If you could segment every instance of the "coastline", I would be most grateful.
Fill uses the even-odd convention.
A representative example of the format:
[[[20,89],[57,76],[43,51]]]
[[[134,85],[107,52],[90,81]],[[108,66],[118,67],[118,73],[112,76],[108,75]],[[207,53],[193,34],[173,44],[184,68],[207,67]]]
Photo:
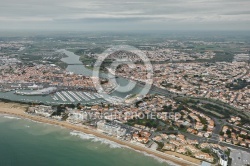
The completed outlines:
[[[149,149],[142,146],[123,141],[113,137],[108,136],[92,128],[85,126],[80,126],[74,125],[64,121],[59,121],[42,117],[32,115],[25,113],[25,111],[28,106],[29,105],[14,103],[8,103],[0,102],[0,114],[6,114],[16,116],[21,118],[28,119],[39,122],[49,124],[60,126],[71,130],[78,131],[83,133],[90,134],[103,139],[107,139],[108,140],[119,144],[125,147],[130,148],[134,150],[147,153],[148,155],[152,155],[161,159],[165,160],[167,163],[172,164],[183,166],[191,166],[195,165],[197,166],[201,164],[194,163],[184,159],[175,157],[175,156]]]

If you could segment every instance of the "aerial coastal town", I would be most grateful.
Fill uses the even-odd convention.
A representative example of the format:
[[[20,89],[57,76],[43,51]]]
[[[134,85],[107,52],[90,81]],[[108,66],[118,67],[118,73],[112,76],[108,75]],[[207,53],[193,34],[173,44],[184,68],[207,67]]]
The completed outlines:
[[[0,102],[15,102],[28,104],[27,114],[38,117],[42,117],[92,129],[118,140],[140,146],[157,152],[186,160],[195,165],[214,165],[229,166],[250,165],[250,58],[249,41],[242,42],[241,39],[223,37],[211,41],[199,39],[169,39],[165,37],[159,38],[157,42],[153,39],[134,40],[133,35],[128,35],[124,41],[117,41],[118,37],[123,39],[123,36],[114,37],[107,35],[99,38],[86,35],[74,37],[60,37],[28,38],[24,37],[16,38],[0,38]],[[94,77],[89,73],[95,70],[95,61],[112,45],[133,45],[149,58],[152,65],[153,75],[153,83],[150,91],[146,94],[140,95],[134,90],[123,95],[116,93],[114,84],[108,77],[100,76],[101,86],[106,89],[105,93],[95,87]],[[147,69],[141,60],[137,55],[138,51],[119,50],[113,53],[105,60],[100,69],[103,74],[112,73],[114,79],[119,79],[119,83],[125,80],[130,80],[136,82],[136,89],[143,87],[147,82]],[[134,69],[123,63],[116,68],[108,67],[111,63],[119,58],[124,62],[128,61],[136,63]],[[76,58],[78,62],[72,60]]]
[[[243,62],[235,62],[231,63],[223,62],[212,63],[195,63],[159,64],[153,65],[154,69],[154,84],[159,87],[168,89],[173,92],[198,97],[212,98],[213,99],[222,101],[242,110],[250,111],[250,98],[249,94],[250,92],[248,88],[246,88],[250,81],[250,72],[249,74],[250,67],[247,63]],[[143,65],[137,65],[137,69],[130,69],[126,64],[116,71],[120,75],[128,78],[132,74],[134,75],[129,78],[141,81],[146,80],[145,76],[146,74],[146,70]],[[233,92],[232,89],[236,89]]]

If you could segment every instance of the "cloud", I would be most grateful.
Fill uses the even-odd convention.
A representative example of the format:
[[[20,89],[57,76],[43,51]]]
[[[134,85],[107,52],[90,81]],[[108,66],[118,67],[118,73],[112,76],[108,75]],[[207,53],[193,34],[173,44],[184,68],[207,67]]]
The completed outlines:
[[[165,0],[138,0],[135,2],[131,0],[128,1],[124,0],[70,0],[72,1],[64,0],[1,0],[0,13],[0,24],[1,28],[8,28],[8,23],[22,27],[24,27],[21,22],[26,25],[30,23],[42,25],[48,28],[55,28],[64,26],[69,27],[68,23],[72,23],[71,27],[78,26],[93,27],[96,25],[104,24],[99,29],[110,27],[110,25],[117,26],[122,26],[127,25],[123,28],[133,28],[135,27],[143,29],[147,25],[153,29],[156,29],[160,26],[172,24],[172,27],[181,25],[185,25],[190,28],[204,24],[214,25],[218,26],[222,29],[227,28],[229,23],[233,25],[238,24],[239,29],[244,28],[249,29],[247,22],[249,23],[250,19],[250,1],[246,0]],[[218,23],[221,22],[226,23],[227,27]],[[36,27],[34,24],[32,27]]]

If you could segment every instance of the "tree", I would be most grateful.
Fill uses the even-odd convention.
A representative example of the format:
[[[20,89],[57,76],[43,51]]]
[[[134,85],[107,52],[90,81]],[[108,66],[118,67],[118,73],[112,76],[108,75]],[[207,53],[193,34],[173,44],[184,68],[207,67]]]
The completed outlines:
[[[207,125],[204,125],[203,130],[203,131],[207,131]]]
[[[224,132],[221,131],[219,134],[222,136],[223,134],[224,136]]]
[[[167,105],[163,106],[163,112],[171,112],[172,110],[172,105],[166,106]]]
[[[226,133],[228,136],[231,136],[231,131],[229,130],[227,130]]]
[[[168,129],[168,130],[173,131],[174,129],[171,125]]]
[[[77,105],[77,109],[81,109],[81,104],[79,102]]]

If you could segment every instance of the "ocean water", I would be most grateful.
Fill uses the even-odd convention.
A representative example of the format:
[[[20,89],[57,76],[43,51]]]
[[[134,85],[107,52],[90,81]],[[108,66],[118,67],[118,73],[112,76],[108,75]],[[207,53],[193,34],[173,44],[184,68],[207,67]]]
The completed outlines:
[[[169,164],[159,159],[133,150],[119,145],[113,142],[95,137],[92,135],[85,134],[55,126],[47,124],[39,123],[24,119],[17,118],[6,115],[0,115],[0,166],[165,166]]]

